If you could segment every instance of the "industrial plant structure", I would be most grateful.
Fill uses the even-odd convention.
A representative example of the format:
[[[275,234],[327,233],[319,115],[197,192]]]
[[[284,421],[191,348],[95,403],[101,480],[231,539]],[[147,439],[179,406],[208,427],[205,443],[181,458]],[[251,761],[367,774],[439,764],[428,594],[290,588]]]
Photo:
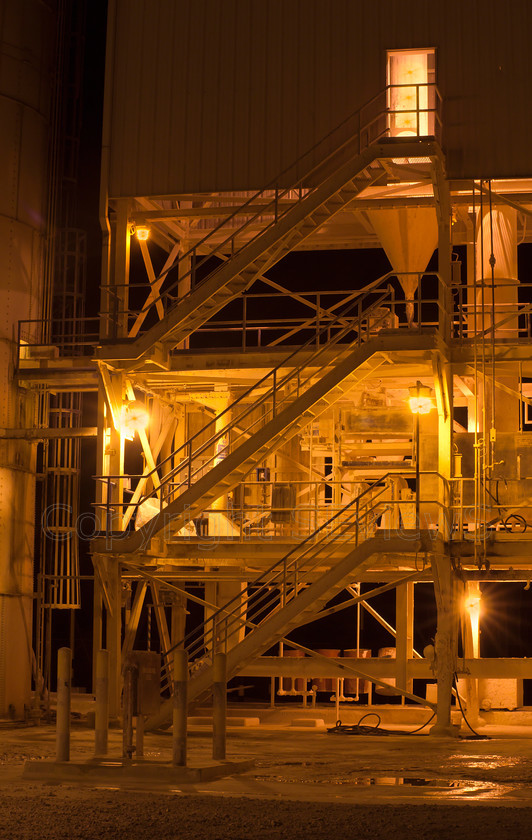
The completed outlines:
[[[523,680],[532,679],[530,649],[520,658],[480,658],[479,633],[482,591],[489,582],[530,584],[532,500],[532,299],[528,278],[518,271],[518,246],[532,242],[532,184],[529,102],[531,7],[526,0],[466,2],[298,0],[109,0],[99,215],[104,236],[98,325],[83,316],[82,235],[69,224],[65,160],[72,151],[54,130],[49,46],[64,5],[26,2],[3,18],[1,134],[7,186],[1,197],[2,335],[0,714],[19,714],[50,687],[54,613],[79,608],[78,535],[90,536],[94,576],[93,651],[109,650],[112,714],[119,714],[122,661],[145,642],[147,616],[153,619],[151,646],[160,650],[162,705],[150,718],[152,726],[168,719],[175,649],[189,651],[191,702],[209,696],[215,652],[227,653],[227,677],[270,677],[274,701],[279,694],[367,701],[386,692],[435,709],[435,733],[449,733],[455,678],[473,724],[483,709],[521,707]],[[319,652],[293,640],[296,629],[357,606],[359,617],[339,652],[324,639]],[[93,517],[78,510],[79,441],[97,432]],[[419,583],[434,585],[435,640],[419,653],[414,649],[415,595]],[[390,631],[387,655],[360,642],[360,610],[370,613]],[[394,626],[373,608],[371,597],[388,589],[396,591]],[[81,394],[98,393],[98,432],[83,422]],[[340,269],[339,251],[354,252],[352,276]],[[32,560],[35,526],[42,537],[34,582]],[[36,471],[40,515],[34,523]]]

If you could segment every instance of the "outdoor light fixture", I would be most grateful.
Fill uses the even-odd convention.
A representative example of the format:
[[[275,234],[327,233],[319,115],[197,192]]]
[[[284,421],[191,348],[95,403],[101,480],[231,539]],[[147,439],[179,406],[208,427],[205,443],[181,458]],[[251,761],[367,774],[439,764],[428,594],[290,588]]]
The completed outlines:
[[[428,414],[434,406],[431,396],[431,389],[418,381],[415,386],[410,386],[409,391],[410,395],[408,401],[409,407],[413,414],[421,415]]]
[[[149,228],[145,226],[136,226],[136,236],[139,241],[144,241],[148,240],[150,232]]]
[[[466,595],[464,599],[464,607],[466,611],[472,614],[480,612],[481,598],[481,594],[477,593],[471,593]]]
[[[134,400],[127,403],[122,407],[121,416],[121,429],[123,434],[127,439],[132,440],[135,433],[146,429],[149,422],[149,414],[144,404],[138,400]]]

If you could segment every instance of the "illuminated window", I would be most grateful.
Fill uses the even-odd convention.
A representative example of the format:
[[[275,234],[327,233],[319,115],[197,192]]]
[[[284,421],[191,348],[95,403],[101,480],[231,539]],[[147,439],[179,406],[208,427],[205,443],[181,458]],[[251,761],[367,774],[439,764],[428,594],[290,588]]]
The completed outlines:
[[[389,121],[390,137],[408,136],[434,136],[436,94],[435,89],[435,50],[426,50],[406,50],[388,51],[387,72]]]

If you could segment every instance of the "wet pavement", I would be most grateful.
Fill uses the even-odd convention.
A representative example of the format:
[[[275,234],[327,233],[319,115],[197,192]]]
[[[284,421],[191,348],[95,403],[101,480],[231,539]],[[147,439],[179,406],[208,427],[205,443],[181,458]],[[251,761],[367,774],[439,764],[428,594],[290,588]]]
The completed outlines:
[[[227,761],[239,762],[253,760],[255,766],[238,775],[197,784],[176,783],[171,771],[172,733],[145,734],[145,757],[137,763],[168,763],[168,777],[139,781],[139,775],[133,780],[99,779],[97,774],[74,784],[89,785],[93,790],[152,789],[168,796],[203,795],[278,800],[363,803],[388,802],[448,802],[532,806],[532,729],[528,727],[484,727],[482,733],[490,740],[443,739],[424,734],[409,734],[413,727],[393,728],[391,735],[330,734],[310,728],[278,725],[230,728],[227,738]],[[55,732],[52,725],[8,727],[4,722],[0,731],[0,791],[20,789],[21,794],[30,782],[34,790],[40,782],[21,778],[25,761],[53,761],[55,756]],[[193,766],[212,765],[212,733],[207,725],[192,728],[188,741],[189,763]],[[94,733],[79,721],[71,729],[71,760],[77,764],[93,760]],[[120,730],[110,730],[109,759],[120,759],[122,738]]]

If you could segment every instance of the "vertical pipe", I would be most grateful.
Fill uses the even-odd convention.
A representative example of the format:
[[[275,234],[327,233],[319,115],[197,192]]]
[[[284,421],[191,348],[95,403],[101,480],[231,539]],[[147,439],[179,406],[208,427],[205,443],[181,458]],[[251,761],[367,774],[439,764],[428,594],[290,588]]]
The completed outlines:
[[[107,650],[101,649],[97,651],[96,662],[95,697],[96,702],[95,717],[95,755],[106,755],[108,750],[109,685],[109,655]]]
[[[186,766],[187,762],[187,716],[188,674],[188,655],[186,650],[175,650],[173,663],[174,671],[173,716],[173,751],[172,762],[174,766]]]
[[[70,648],[63,647],[58,650],[57,698],[56,739],[56,762],[67,762],[70,758],[70,718],[71,696],[71,667],[72,657]]]
[[[213,684],[213,760],[224,760],[226,756],[226,713],[227,699],[226,654],[222,653],[216,653],[213,659],[213,673],[214,677]]]

